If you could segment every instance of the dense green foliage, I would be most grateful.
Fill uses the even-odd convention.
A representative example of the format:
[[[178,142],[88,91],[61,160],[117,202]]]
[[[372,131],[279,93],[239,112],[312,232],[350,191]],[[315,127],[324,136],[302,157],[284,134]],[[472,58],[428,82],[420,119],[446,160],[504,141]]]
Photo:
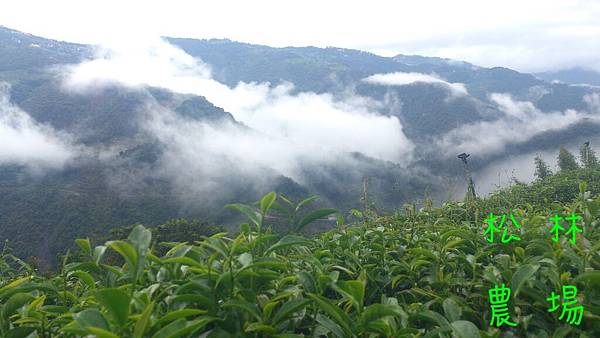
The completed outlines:
[[[404,214],[378,215],[370,211],[353,211],[354,222],[347,224],[338,216],[337,228],[309,238],[297,234],[279,235],[270,232],[271,215],[281,214],[299,230],[306,224],[330,214],[330,210],[295,213],[313,200],[296,203],[270,192],[255,205],[230,205],[249,219],[235,236],[220,233],[200,238],[194,242],[170,243],[168,252],[157,254],[152,232],[140,225],[133,228],[127,239],[110,241],[94,248],[88,240],[77,240],[82,255],[65,257],[58,274],[44,277],[5,251],[0,260],[0,335],[10,337],[84,336],[109,337],[184,337],[204,334],[209,337],[287,337],[306,336],[351,337],[497,337],[501,334],[518,337],[594,337],[600,335],[600,195],[600,169],[583,169],[558,173],[529,185],[519,184],[485,198],[462,203],[447,203],[437,208],[428,203],[420,209],[408,205]],[[586,308],[581,326],[570,326],[548,311],[547,295],[566,284],[578,286],[577,301]],[[522,240],[506,244],[488,243],[483,236],[483,215],[513,213],[522,226],[518,233]],[[490,328],[490,308],[487,291],[500,282],[509,285],[514,293],[510,301],[511,317],[518,327]],[[547,218],[554,213],[567,214],[571,212],[581,215],[583,232],[573,245],[565,238],[553,243]],[[109,252],[118,253],[124,264],[110,265],[105,259]]]
[[[597,167],[599,164],[595,151],[590,147],[589,143],[585,143],[581,146],[580,151],[580,160],[584,168],[590,168]]]
[[[561,146],[559,150],[559,153],[557,158],[558,162],[558,165],[559,169],[563,171],[572,170],[579,168],[579,167],[576,160],[574,155],[570,152],[563,146]]]
[[[187,242],[191,243],[202,240],[207,236],[209,236],[226,231],[223,227],[212,225],[210,223],[196,219],[190,219],[180,218],[178,219],[171,219],[164,223],[158,226],[148,228],[152,235],[152,240],[151,245],[156,252],[160,254],[166,253],[168,248],[168,243],[176,243]],[[128,234],[137,226],[137,224],[128,226],[118,227],[110,230],[109,234],[100,234],[89,239],[91,244],[97,243],[102,244],[111,240],[117,240],[127,238]]]
[[[536,156],[534,160],[535,164],[535,177],[538,179],[543,179],[551,175],[552,173],[550,168],[547,164],[540,156]]]

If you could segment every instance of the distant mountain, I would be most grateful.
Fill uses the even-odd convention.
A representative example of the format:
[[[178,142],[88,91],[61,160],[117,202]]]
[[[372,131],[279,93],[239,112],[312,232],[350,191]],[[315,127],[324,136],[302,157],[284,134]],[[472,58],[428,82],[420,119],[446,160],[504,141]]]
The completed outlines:
[[[199,58],[211,65],[216,79],[231,86],[236,85],[239,81],[250,82],[255,81],[276,84],[282,80],[292,82],[299,91],[334,92],[343,91],[368,76],[378,73],[402,72],[435,73],[450,82],[465,83],[470,91],[474,91],[475,96],[485,99],[488,92],[505,92],[522,97],[526,97],[528,88],[538,85],[550,85],[529,74],[525,74],[501,67],[489,68],[478,67],[465,62],[431,57],[399,55],[393,58],[385,57],[362,51],[339,48],[294,47],[276,48],[266,46],[254,45],[219,39],[203,40],[175,38],[166,38],[169,42],[183,49],[186,53]]]
[[[392,95],[402,102],[402,109],[388,109],[386,113],[399,117],[405,127],[404,131],[418,145],[424,146],[443,133],[469,122],[492,120],[504,115],[490,98],[491,93],[509,94],[516,100],[529,101],[544,112],[564,111],[569,109],[582,110],[587,109],[587,103],[583,100],[584,96],[594,93],[595,89],[545,81],[530,74],[521,73],[504,67],[483,68],[460,61],[432,57],[400,55],[390,58],[361,51],[337,48],[295,47],[275,48],[220,39],[200,40],[195,39],[167,38],[169,42],[179,47],[189,54],[199,58],[211,65],[214,78],[233,87],[239,82],[269,82],[274,85],[284,81],[292,82],[298,91],[326,92],[342,96],[351,88],[359,94],[380,99]],[[395,72],[433,74],[451,83],[463,83],[469,95],[448,100],[446,90],[430,83],[419,82],[403,86],[372,86],[360,81],[373,74]],[[584,139],[587,135],[578,135]],[[494,157],[502,155],[495,153]]]
[[[85,57],[90,56],[93,49],[90,46],[47,39],[24,33],[0,26],[0,71],[5,79],[14,79],[21,78],[24,72],[40,71],[47,66],[57,64],[65,64],[76,63],[80,61]]]
[[[557,71],[551,71],[533,74],[537,77],[543,80],[550,82],[555,81],[559,81],[567,84],[580,85],[587,85],[600,86],[600,72],[595,70],[578,67],[573,68],[565,69]]]
[[[463,61],[459,61],[446,58],[435,57],[431,57],[418,55],[407,55],[399,54],[393,57],[394,60],[403,64],[411,66],[428,65],[449,65],[466,68],[473,69],[481,68],[470,63]]]
[[[239,81],[250,82],[269,82],[276,84],[283,80],[293,83],[298,91],[312,91],[317,93],[342,91],[349,84],[375,73],[384,73],[396,71],[408,71],[410,67],[401,65],[390,58],[383,57],[362,51],[338,48],[296,47],[276,48],[259,45],[254,45],[223,39],[202,40],[178,38],[167,38],[167,41],[179,47],[189,54],[199,58],[212,66],[214,79],[234,87]]]

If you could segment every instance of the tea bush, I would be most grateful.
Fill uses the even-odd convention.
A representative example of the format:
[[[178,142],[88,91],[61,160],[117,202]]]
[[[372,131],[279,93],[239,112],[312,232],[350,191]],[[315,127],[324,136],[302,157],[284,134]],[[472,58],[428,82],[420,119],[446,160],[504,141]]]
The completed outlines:
[[[369,210],[353,211],[357,221],[347,225],[340,216],[335,229],[308,238],[299,234],[302,228],[313,221],[332,214],[332,210],[301,211],[313,198],[296,204],[271,192],[255,205],[229,205],[247,217],[238,234],[218,233],[193,242],[169,243],[166,250],[158,250],[152,243],[152,232],[140,225],[133,228],[127,239],[112,240],[94,248],[86,238],[75,241],[81,252],[76,255],[65,255],[60,272],[44,277],[5,249],[0,260],[0,337],[13,337],[280,337],[600,337],[600,197],[589,192],[586,185],[569,176],[549,188],[542,183],[520,185],[501,191],[486,199],[446,203],[438,207],[427,205],[419,210],[413,205],[404,213],[378,215]],[[578,286],[578,301],[585,309],[581,325],[570,325],[551,312],[546,297],[566,284]],[[505,244],[486,242],[483,218],[491,212],[497,214],[512,213],[522,226],[514,231],[522,239]],[[509,307],[511,318],[518,326],[490,327],[489,289],[503,282],[512,289]],[[572,245],[564,235],[557,243],[551,239],[549,216],[556,213],[571,214],[582,215],[581,227],[585,230]],[[273,234],[268,225],[269,215],[275,212],[285,215],[295,231],[285,235]],[[576,190],[570,200],[554,199],[552,194],[566,186],[564,180],[569,180]],[[112,251],[122,258],[123,265],[110,265],[104,256]],[[550,189],[549,195],[541,198],[535,189]]]

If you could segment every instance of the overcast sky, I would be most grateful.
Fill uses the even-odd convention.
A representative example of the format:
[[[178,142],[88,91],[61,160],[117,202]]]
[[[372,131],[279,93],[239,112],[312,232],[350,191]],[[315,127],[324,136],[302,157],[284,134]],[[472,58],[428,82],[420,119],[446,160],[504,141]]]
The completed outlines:
[[[407,1],[327,1],[323,0],[283,1],[214,1],[209,4],[204,1],[131,1],[99,0],[77,1],[56,0],[50,1],[2,0],[0,14],[0,25],[51,38],[86,43],[108,43],[158,35],[199,38],[227,38],[239,41],[277,46],[332,46],[361,49],[388,56],[400,53],[445,57],[464,60],[483,66],[506,66],[522,71],[532,72],[578,66],[600,69],[600,1],[554,0],[499,0]]]

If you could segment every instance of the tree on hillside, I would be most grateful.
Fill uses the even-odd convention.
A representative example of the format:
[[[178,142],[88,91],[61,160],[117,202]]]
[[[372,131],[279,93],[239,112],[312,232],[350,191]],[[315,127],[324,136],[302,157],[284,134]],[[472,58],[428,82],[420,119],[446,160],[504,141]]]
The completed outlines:
[[[598,160],[594,151],[589,145],[589,142],[585,142],[580,149],[580,160],[583,165],[584,168],[590,168],[597,167],[598,165]]]
[[[535,164],[535,177],[540,180],[544,179],[544,178],[549,176],[553,174],[550,168],[546,162],[540,157],[542,156],[537,155],[534,160]]]
[[[558,156],[558,162],[559,170],[562,171],[575,170],[579,168],[579,166],[576,161],[575,156],[570,152],[563,146],[560,146],[560,148]]]

